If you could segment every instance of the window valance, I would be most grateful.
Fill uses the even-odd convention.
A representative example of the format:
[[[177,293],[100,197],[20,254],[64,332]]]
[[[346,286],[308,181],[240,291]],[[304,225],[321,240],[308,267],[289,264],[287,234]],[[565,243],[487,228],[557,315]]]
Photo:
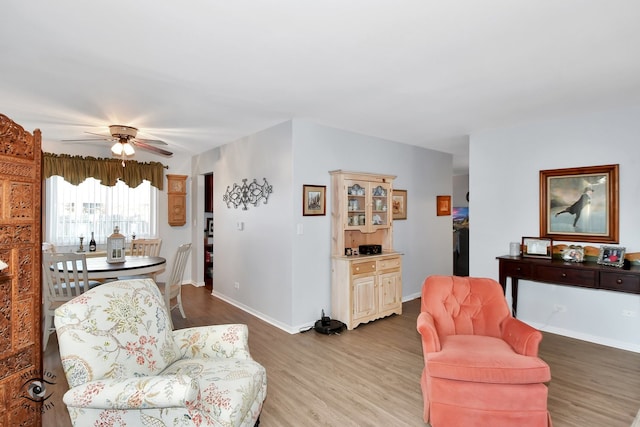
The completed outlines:
[[[122,167],[122,160],[118,159],[87,157],[48,153],[44,152],[43,157],[43,164],[42,173],[44,179],[57,175],[62,177],[66,181],[74,185],[78,185],[91,176],[106,186],[115,186],[118,179],[122,181],[132,188],[136,187],[146,179],[159,190],[163,190],[164,174],[163,169],[167,167],[158,162],[140,162],[133,160],[126,160],[126,167]]]

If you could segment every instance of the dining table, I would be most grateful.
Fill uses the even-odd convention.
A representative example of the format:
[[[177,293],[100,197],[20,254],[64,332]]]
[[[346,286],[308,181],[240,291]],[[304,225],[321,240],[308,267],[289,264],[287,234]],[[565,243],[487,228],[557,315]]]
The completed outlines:
[[[136,276],[160,272],[166,268],[166,258],[157,256],[126,256],[124,262],[112,263],[107,262],[107,256],[101,257],[90,257],[86,258],[88,278],[91,280],[108,279],[114,279],[125,276]]]

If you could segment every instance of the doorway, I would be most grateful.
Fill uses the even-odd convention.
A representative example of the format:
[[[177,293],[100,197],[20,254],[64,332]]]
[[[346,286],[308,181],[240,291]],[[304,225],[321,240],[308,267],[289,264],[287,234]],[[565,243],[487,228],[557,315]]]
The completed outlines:
[[[205,180],[204,203],[205,210],[204,214],[205,222],[204,253],[204,277],[205,287],[212,291],[213,281],[213,267],[214,245],[214,229],[213,225],[214,209],[213,203],[214,195],[214,176],[212,172],[204,175]]]

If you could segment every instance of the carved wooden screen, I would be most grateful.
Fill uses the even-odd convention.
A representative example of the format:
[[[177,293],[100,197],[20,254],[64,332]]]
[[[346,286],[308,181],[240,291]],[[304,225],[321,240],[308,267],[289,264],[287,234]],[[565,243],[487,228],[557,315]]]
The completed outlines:
[[[0,260],[9,265],[0,272],[0,426],[39,426],[42,394],[38,388],[38,379],[42,377],[40,320],[41,302],[41,235],[40,216],[41,194],[41,135],[38,129],[31,134],[5,116],[0,113]]]

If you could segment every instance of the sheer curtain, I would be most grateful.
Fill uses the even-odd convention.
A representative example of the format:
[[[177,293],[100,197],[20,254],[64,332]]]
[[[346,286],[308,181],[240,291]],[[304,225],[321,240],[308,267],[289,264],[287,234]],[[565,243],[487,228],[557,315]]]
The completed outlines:
[[[78,185],[72,185],[60,176],[55,175],[46,179],[46,231],[45,240],[54,244],[58,247],[70,247],[75,250],[80,242],[79,238],[83,235],[85,250],[87,250],[92,231],[98,246],[106,244],[106,238],[113,233],[114,227],[118,226],[121,234],[125,235],[129,241],[133,235],[137,237],[149,237],[157,235],[156,211],[157,207],[157,189],[146,180],[133,189],[120,180],[113,186],[105,186],[93,178],[88,178]]]

